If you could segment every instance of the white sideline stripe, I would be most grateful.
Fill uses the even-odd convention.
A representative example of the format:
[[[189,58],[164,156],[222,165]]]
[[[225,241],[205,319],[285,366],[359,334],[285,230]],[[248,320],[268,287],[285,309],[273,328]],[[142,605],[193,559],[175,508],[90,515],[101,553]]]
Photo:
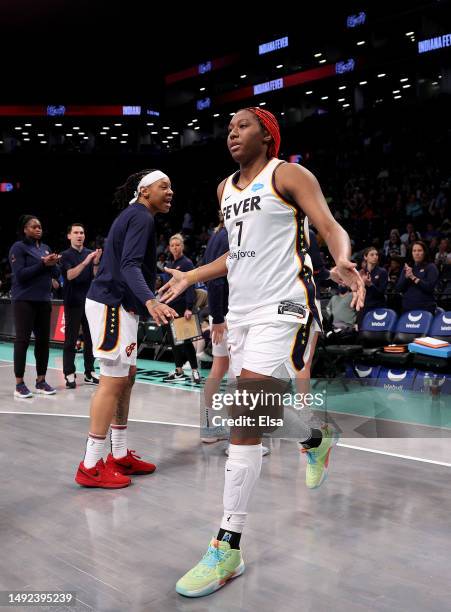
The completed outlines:
[[[442,466],[451,468],[451,463],[444,462],[406,455],[362,447],[342,443],[338,442],[337,446],[360,451],[384,455],[404,459]],[[0,414],[9,415],[7,414],[20,415],[43,416],[65,417],[74,418],[89,418],[88,415],[67,414],[55,413],[30,412],[18,411],[0,411]],[[201,426],[191,424],[159,421],[139,419],[128,419],[132,422],[138,422],[150,424],[157,424],[195,428],[199,429]]]
[[[378,454],[415,461],[418,461],[447,467],[451,467],[451,463],[442,462],[433,460],[406,455],[394,453],[373,449],[341,443],[340,442],[336,445],[338,446],[350,449],[373,453]]]

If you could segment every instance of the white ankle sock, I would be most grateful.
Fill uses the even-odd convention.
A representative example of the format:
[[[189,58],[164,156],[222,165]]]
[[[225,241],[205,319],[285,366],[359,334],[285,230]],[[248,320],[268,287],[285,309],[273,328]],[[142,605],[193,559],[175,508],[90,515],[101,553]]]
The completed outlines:
[[[225,477],[223,503],[224,503],[224,513],[221,525],[222,529],[239,533],[243,531],[244,526],[247,515],[247,508],[249,500],[255,484],[260,474],[262,462],[262,443],[255,445],[229,445],[229,457],[225,465]]]
[[[125,457],[127,454],[127,425],[111,425],[111,450],[114,458],[117,459]]]
[[[86,445],[86,450],[84,459],[83,463],[86,468],[89,469],[95,466],[99,460],[102,458],[106,436],[100,436],[95,434],[89,433]]]

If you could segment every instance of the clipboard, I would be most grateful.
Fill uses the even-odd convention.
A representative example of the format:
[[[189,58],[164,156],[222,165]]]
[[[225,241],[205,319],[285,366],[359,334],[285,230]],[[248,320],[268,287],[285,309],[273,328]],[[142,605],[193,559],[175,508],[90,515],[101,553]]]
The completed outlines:
[[[187,340],[197,339],[202,337],[202,333],[198,313],[193,313],[191,318],[188,321],[184,316],[174,319],[170,322],[170,326],[174,344],[176,345],[183,344]]]

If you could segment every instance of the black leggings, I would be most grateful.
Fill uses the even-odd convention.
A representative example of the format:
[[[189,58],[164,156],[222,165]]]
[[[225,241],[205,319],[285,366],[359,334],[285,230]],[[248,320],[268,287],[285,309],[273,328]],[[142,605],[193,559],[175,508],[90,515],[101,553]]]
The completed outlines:
[[[169,330],[169,335],[172,345],[175,364],[176,368],[181,368],[187,360],[188,360],[192,369],[198,369],[196,353],[192,340],[187,340],[182,344],[174,345],[173,338],[171,330]],[[184,304],[178,304],[174,308],[180,317],[184,316],[184,313],[186,309]]]
[[[16,338],[14,344],[14,370],[16,378],[23,378],[25,370],[26,357],[27,350],[30,342],[31,333],[34,332],[35,338],[35,346],[34,351],[36,362],[36,370],[38,376],[46,376],[49,354],[50,325],[51,313],[51,303],[47,301],[13,301]]]

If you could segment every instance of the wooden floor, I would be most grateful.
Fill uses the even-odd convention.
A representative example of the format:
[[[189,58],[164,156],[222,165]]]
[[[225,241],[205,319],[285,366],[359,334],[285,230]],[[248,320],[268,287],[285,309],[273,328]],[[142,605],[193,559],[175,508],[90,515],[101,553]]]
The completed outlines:
[[[0,365],[0,590],[68,590],[77,592],[77,606],[46,608],[118,612],[147,611],[283,612],[314,611],[446,611],[451,609],[450,561],[451,557],[451,502],[449,438],[396,440],[348,440],[333,452],[329,479],[318,491],[308,491],[304,484],[305,465],[293,441],[270,440],[271,454],[263,460],[262,475],[250,504],[250,513],[241,544],[247,572],[218,592],[203,599],[189,600],[174,593],[175,581],[201,558],[221,519],[225,442],[206,447],[199,442],[199,393],[145,384],[135,385],[129,446],[159,466],[152,476],[136,477],[131,488],[115,491],[81,489],[73,480],[84,446],[91,386],[81,386],[74,391],[65,391],[59,370],[50,370],[48,380],[60,388],[57,396],[14,401],[11,364],[3,361]]]

